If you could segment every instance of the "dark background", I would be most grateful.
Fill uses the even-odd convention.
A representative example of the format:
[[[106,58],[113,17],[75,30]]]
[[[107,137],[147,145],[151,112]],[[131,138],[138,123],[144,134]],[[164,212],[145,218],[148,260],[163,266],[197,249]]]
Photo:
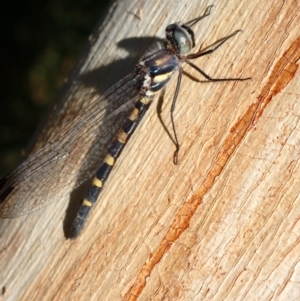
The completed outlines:
[[[0,60],[1,71],[0,100],[0,178],[15,168],[22,159],[21,153],[28,143],[38,124],[42,119],[49,104],[56,94],[63,82],[72,69],[78,57],[94,27],[107,8],[109,0],[56,0],[48,1],[28,0],[16,2],[1,1],[0,8],[0,31],[1,35]]]

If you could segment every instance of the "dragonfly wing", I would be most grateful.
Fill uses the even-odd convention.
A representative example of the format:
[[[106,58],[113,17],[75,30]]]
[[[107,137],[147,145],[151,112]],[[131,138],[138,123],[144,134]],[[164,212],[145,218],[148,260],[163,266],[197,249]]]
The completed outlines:
[[[106,154],[107,149],[130,112],[139,96],[139,79],[135,77],[135,74],[130,74],[111,88],[101,97],[97,99],[86,109],[80,112],[79,115],[60,132],[57,137],[48,141],[46,145],[26,160],[14,171],[9,175],[0,181],[0,217],[4,218],[8,218],[20,216],[36,210],[71,193],[77,187],[92,176],[96,171]]]

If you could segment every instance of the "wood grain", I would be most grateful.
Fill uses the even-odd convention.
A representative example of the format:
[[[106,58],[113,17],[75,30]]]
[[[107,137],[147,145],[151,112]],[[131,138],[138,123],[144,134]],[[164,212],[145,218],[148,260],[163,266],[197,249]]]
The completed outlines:
[[[201,1],[136,1],[115,1],[109,12],[91,36],[82,57],[59,96],[35,143],[33,152],[53,136],[95,97],[132,70],[153,36],[163,37],[165,26],[175,21],[187,21],[201,14],[209,4],[214,4],[213,13],[194,28],[198,45],[204,47],[238,29],[244,29],[212,55],[196,60],[196,64],[213,77],[253,77],[250,82],[201,83],[184,76],[175,115],[181,149],[178,166],[172,164],[174,146],[158,118],[156,102],[152,106],[121,156],[82,235],[75,241],[66,240],[64,234],[65,212],[69,200],[55,202],[44,209],[17,219],[0,221],[0,285],[5,291],[0,300],[295,300],[300,296],[300,147],[300,77],[298,69],[300,54],[300,6],[298,1]],[[169,128],[169,111],[176,80],[167,87],[162,110],[162,118]],[[183,68],[192,78],[199,78],[198,74],[187,66]]]

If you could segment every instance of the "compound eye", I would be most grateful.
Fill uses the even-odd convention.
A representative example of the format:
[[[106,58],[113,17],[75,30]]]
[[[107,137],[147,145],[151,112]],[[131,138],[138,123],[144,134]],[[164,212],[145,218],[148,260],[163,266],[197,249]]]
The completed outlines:
[[[178,26],[174,31],[174,38],[177,44],[177,45],[181,55],[182,54],[184,55],[190,52],[190,51],[193,47],[193,41],[191,36],[187,30],[180,26]]]

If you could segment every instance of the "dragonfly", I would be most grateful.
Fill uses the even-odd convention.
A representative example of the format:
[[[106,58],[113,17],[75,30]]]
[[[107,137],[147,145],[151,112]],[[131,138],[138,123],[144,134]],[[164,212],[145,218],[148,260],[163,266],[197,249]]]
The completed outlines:
[[[77,117],[60,131],[56,137],[48,141],[44,147],[29,157],[10,174],[0,181],[0,218],[14,218],[35,211],[56,200],[63,198],[84,182],[93,178],[92,182],[84,198],[70,229],[70,238],[75,239],[82,231],[91,212],[95,205],[111,171],[125,146],[142,119],[157,94],[164,90],[171,77],[177,74],[177,82],[170,112],[174,145],[175,143],[174,164],[178,164],[178,155],[180,148],[173,115],[178,97],[183,73],[182,67],[184,63],[188,64],[207,80],[211,82],[230,81],[244,81],[251,78],[212,78],[191,61],[198,58],[212,53],[241,30],[236,31],[205,48],[194,53],[190,52],[195,46],[195,37],[192,27],[201,20],[210,15],[212,6],[208,6],[203,15],[185,23],[174,23],[167,26],[165,30],[166,34],[163,47],[157,49],[146,54],[138,61],[133,72],[118,82],[86,108],[79,113]],[[89,157],[88,163],[84,158]]]

